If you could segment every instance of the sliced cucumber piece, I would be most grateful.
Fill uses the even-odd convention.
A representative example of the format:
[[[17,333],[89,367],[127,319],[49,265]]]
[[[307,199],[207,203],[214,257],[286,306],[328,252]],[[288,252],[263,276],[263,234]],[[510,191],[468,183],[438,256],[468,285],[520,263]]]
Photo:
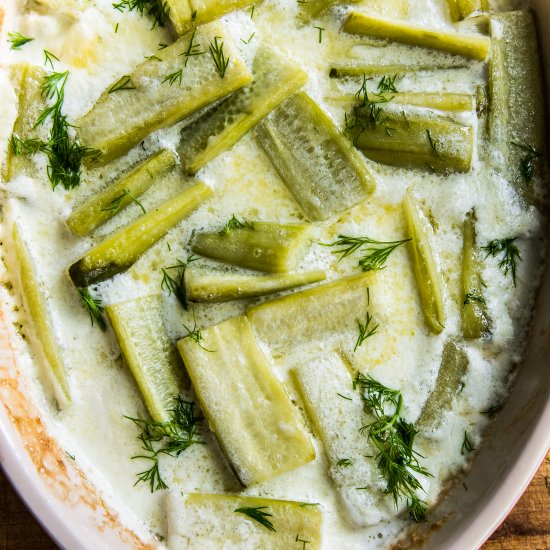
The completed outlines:
[[[129,173],[114,182],[101,192],[91,197],[75,209],[67,219],[67,224],[73,233],[79,236],[85,236],[110,219],[133,202],[157,181],[175,167],[176,161],[174,156],[169,150],[162,150],[143,162]]]
[[[358,317],[363,318],[370,303],[369,281],[373,276],[367,273],[343,278],[333,282],[271,300],[250,308],[247,313],[255,332],[260,338],[273,347],[290,347],[303,343],[323,339],[332,335],[349,335],[349,331],[356,331]]]
[[[267,550],[283,550],[307,548],[307,550],[317,550],[321,548],[321,531],[322,515],[318,505],[308,503],[247,496],[196,493],[184,494],[174,491],[169,495],[167,503],[168,533],[168,545],[169,549],[184,548],[251,548]],[[253,511],[259,511],[261,515],[255,515]],[[259,521],[252,516],[264,519]]]
[[[304,84],[307,80],[307,75],[287,58],[266,47],[261,47],[256,54],[253,65],[253,82],[237,91],[221,104],[204,115],[193,124],[184,128],[181,135],[181,141],[178,150],[182,164],[188,173],[193,174],[223,151],[231,147],[268,113]]]
[[[256,140],[266,153],[277,171],[303,211],[311,220],[324,220],[337,215],[365,199],[374,190],[374,179],[360,156],[320,107],[305,93],[299,92],[291,97],[266,117],[255,129]]]
[[[196,32],[188,33],[156,55],[157,59],[149,59],[136,68],[130,75],[130,81],[134,88],[103,93],[94,106],[77,124],[80,138],[83,143],[102,152],[97,162],[105,163],[123,154],[155,130],[169,126],[221,99],[250,82],[251,76],[244,61],[221,24],[213,23],[196,28]],[[223,45],[224,56],[230,61],[222,79],[208,48],[216,36]],[[205,55],[196,55],[196,51],[205,51]]]
[[[545,125],[544,92],[537,34],[533,14],[529,11],[515,11],[491,15],[490,26],[493,43],[489,71],[490,96],[489,123],[490,142],[501,153],[496,163],[508,174],[511,181],[521,191],[525,193],[537,171],[540,159],[545,154]]]
[[[468,357],[463,349],[458,343],[450,338],[445,344],[442,355],[441,364],[433,390],[430,394],[424,406],[417,422],[417,426],[423,430],[430,429],[436,429],[441,423],[444,416],[445,412],[451,409],[453,400],[459,392],[461,388],[463,379],[467,371],[469,363]]]
[[[462,297],[463,301],[461,305],[462,329],[464,338],[484,338],[489,336],[491,323],[487,312],[487,308],[483,293],[484,286],[481,275],[481,264],[479,256],[479,249],[476,242],[475,215],[473,211],[466,215],[463,227],[463,249],[462,272]]]
[[[349,130],[348,135],[355,145],[359,149],[370,159],[387,165],[409,168],[415,168],[444,173],[457,171],[466,172],[471,166],[474,144],[473,127],[463,125],[444,116],[397,113],[384,109],[384,104],[380,104],[383,114],[374,119],[370,106],[354,108],[355,125]]]
[[[204,413],[238,479],[245,485],[264,481],[309,462],[315,458],[314,448],[298,418],[296,411],[284,389],[276,377],[256,341],[247,317],[236,317],[215,326],[202,330],[199,338],[186,337],[178,341],[178,347]]]
[[[10,76],[18,101],[18,114],[13,127],[13,135],[22,140],[36,137],[35,125],[40,113],[46,105],[41,92],[41,88],[45,72],[42,68],[24,63],[10,66]],[[6,182],[21,174],[31,175],[32,162],[28,155],[16,155],[10,140],[7,149],[5,163],[2,168],[2,177]]]
[[[236,227],[226,231],[199,233],[192,238],[191,247],[193,252],[225,262],[251,269],[270,272],[286,272],[294,269],[304,256],[308,243],[308,236],[309,226],[302,224],[281,224],[273,222],[262,222],[254,221],[243,227]]]
[[[348,63],[350,62],[334,64],[330,66],[329,76],[335,78],[341,78],[351,76],[363,76],[367,77],[400,74],[405,74],[419,72],[431,72],[454,69],[464,68],[468,65],[459,65],[454,62],[436,62],[428,64],[385,64],[381,65],[365,64],[357,61],[357,62]]]
[[[422,211],[417,201],[409,190],[404,201],[404,209],[409,235],[412,239],[411,245],[414,271],[418,288],[421,304],[429,330],[437,334],[442,331],[445,323],[444,300],[444,284],[442,275],[436,259],[433,243],[434,236],[432,226]]]
[[[64,409],[71,404],[71,397],[67,372],[58,340],[54,332],[50,311],[48,303],[49,299],[48,292],[45,285],[40,279],[30,251],[24,239],[16,216],[10,207],[8,214],[12,247],[17,263],[15,267],[20,283],[20,287],[28,317],[34,328],[33,336],[38,342],[46,361],[46,372],[53,387],[54,395],[59,409]]]
[[[330,352],[313,359],[300,362],[299,366],[291,371],[305,405],[307,413],[312,422],[314,432],[322,442],[328,463],[328,469],[344,509],[353,523],[359,526],[372,525],[391,517],[392,511],[383,495],[385,484],[379,473],[373,458],[377,452],[369,443],[367,433],[361,430],[370,420],[365,413],[363,403],[358,392],[353,391],[352,379],[341,359],[336,353]]]
[[[327,274],[323,271],[316,271],[300,273],[271,274],[260,276],[251,276],[225,272],[225,273],[191,267],[187,269],[184,281],[186,296],[190,301],[199,302],[223,302],[231,300],[260,296],[305,285],[324,280]]]
[[[77,287],[85,287],[103,281],[130,268],[140,257],[144,253],[168,232],[172,228],[203,202],[211,196],[212,192],[210,188],[203,183],[199,183],[170,199],[160,205],[154,210],[142,216],[135,221],[117,231],[91,250],[69,268],[69,275]]]
[[[255,0],[166,0],[166,4],[169,9],[168,13],[175,31],[180,36],[193,29],[197,24],[201,25],[217,19],[230,12],[246,8],[254,4]]]
[[[398,92],[396,93],[390,93],[376,94],[376,100],[388,102],[392,104],[414,106],[450,112],[474,111],[476,105],[473,94],[442,92]]]
[[[181,389],[188,386],[183,377],[183,367],[179,362],[176,348],[169,339],[163,320],[163,295],[157,294],[106,306],[105,310],[111,322],[126,362],[135,379],[151,417],[156,422],[165,422],[170,420],[170,412],[174,405],[174,398],[180,395]]]
[[[452,33],[424,27],[406,22],[377,17],[358,12],[351,12],[344,24],[343,30],[350,33],[366,35],[376,38],[386,39],[410,45],[438,50],[482,61],[486,58],[491,42],[489,38],[481,35]]]

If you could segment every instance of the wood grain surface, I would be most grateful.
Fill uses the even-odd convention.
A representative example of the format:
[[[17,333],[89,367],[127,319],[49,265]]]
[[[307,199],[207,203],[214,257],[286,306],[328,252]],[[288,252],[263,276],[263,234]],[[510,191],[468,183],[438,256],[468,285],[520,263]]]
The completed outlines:
[[[512,512],[482,548],[486,550],[550,550],[550,453],[549,453],[524,494]],[[0,469],[0,550],[53,550],[57,548],[42,528],[28,511]]]

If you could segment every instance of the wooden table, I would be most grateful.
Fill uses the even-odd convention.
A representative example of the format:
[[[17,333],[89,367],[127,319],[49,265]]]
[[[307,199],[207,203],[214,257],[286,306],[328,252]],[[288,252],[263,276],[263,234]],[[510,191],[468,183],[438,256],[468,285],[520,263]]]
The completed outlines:
[[[550,452],[522,498],[509,516],[483,547],[483,550],[550,550]],[[0,550],[53,550],[57,547],[27,510],[0,470]]]

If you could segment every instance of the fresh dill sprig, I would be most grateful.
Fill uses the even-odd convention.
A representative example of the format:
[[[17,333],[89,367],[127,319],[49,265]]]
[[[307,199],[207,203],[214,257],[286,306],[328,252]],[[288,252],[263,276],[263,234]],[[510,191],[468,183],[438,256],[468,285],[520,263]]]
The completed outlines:
[[[151,16],[153,20],[152,29],[157,26],[164,27],[169,20],[169,14],[170,8],[165,0],[121,0],[120,2],[111,4],[114,8],[121,12],[128,11],[136,11],[141,15]]]
[[[53,71],[54,67],[53,60],[60,61],[59,58],[52,53],[46,50],[43,50],[44,56],[45,56],[44,65],[45,65],[49,64]]]
[[[23,140],[13,133],[10,139],[10,144],[15,154],[33,154],[39,152],[45,153],[48,158],[47,174],[54,190],[60,184],[66,189],[71,189],[79,185],[80,181],[82,160],[87,157],[100,155],[100,151],[82,145],[78,140],[71,137],[69,131],[72,126],[62,112],[64,97],[64,89],[70,72],[66,71],[61,73],[55,72],[46,75],[41,86],[41,92],[45,100],[51,103],[42,110],[34,126],[35,128],[51,119],[50,135],[48,141],[42,141],[34,138]]]
[[[115,83],[109,88],[108,93],[111,93],[122,90],[131,90],[136,89],[131,80],[131,77],[128,75],[124,75]]]
[[[498,264],[499,268],[503,269],[506,276],[510,271],[514,286],[516,286],[516,277],[517,261],[521,261],[522,259],[519,249],[514,243],[518,237],[511,237],[503,239],[495,239],[489,242],[486,246],[480,248],[486,252],[486,258],[489,256],[495,257],[500,254],[501,254]]]
[[[344,467],[348,467],[352,465],[352,461],[348,458],[342,458],[337,461],[337,466]]]
[[[242,42],[247,45],[251,42],[252,38],[255,36],[255,32],[253,32],[246,41],[242,38],[240,39],[241,41]]]
[[[486,304],[486,301],[484,297],[474,292],[468,292],[465,296],[465,298],[463,304],[466,305],[475,302],[483,304]]]
[[[185,262],[178,259],[176,265],[169,266],[162,269],[163,277],[161,284],[161,289],[166,289],[169,294],[174,294],[184,309],[187,310],[189,306],[185,292],[185,272],[189,264],[199,259],[194,255],[190,255]],[[178,270],[174,276],[169,274],[169,270]]]
[[[250,19],[253,20],[255,8],[255,4],[251,6],[250,11]]]
[[[24,45],[34,40],[34,38],[27,37],[16,31],[8,32],[8,43],[11,43],[10,50],[18,50]]]
[[[359,320],[357,322],[359,333],[355,346],[353,351],[356,351],[359,346],[368,338],[376,334],[378,330],[379,326],[378,324],[371,326],[373,318],[367,310],[364,323]]]
[[[256,521],[262,525],[270,531],[277,532],[273,525],[269,518],[273,517],[271,513],[267,512],[268,508],[267,506],[262,506],[258,507],[241,507],[234,510],[234,513],[240,513],[247,516],[252,519]]]
[[[202,335],[202,329],[198,328],[196,321],[195,315],[195,311],[193,309],[193,328],[190,328],[184,324],[183,325],[184,329],[188,332],[181,338],[183,339],[188,338],[196,343],[200,347],[205,351],[209,352],[213,352],[216,350],[211,350],[205,347],[202,343],[204,339]]]
[[[187,50],[180,55],[185,57],[184,65],[186,68],[189,58],[195,56],[202,55],[206,52],[203,50],[201,50],[201,46],[199,43],[195,43],[196,27],[192,33],[190,39]]]
[[[527,154],[520,160],[519,172],[521,177],[525,183],[530,184],[532,181],[536,171],[536,161],[542,157],[542,153],[538,151],[531,145],[525,145],[515,142],[509,142],[514,146],[522,150]]]
[[[243,218],[242,222],[233,214],[230,220],[226,224],[219,232],[220,235],[230,235],[231,230],[238,229],[242,229],[255,230],[254,223]]]
[[[166,76],[162,81],[162,83],[168,82],[171,86],[172,85],[177,82],[180,86],[182,82],[183,70],[181,67],[179,70]]]
[[[174,400],[174,407],[169,411],[170,415],[168,422],[156,422],[125,416],[129,420],[130,420],[142,431],[138,437],[145,454],[135,455],[130,458],[135,459],[144,459],[150,461],[152,467],[137,474],[138,479],[135,484],[142,482],[149,482],[151,492],[168,488],[161,475],[159,465],[159,458],[160,454],[176,457],[192,445],[204,443],[197,425],[202,418],[196,414],[193,402],[185,401],[178,395]]]
[[[103,314],[104,309],[101,300],[92,297],[87,287],[77,289],[81,300],[82,305],[89,315],[92,326],[96,323],[99,328],[103,331],[106,331],[107,327]]]
[[[224,43],[222,42],[217,43],[219,38],[221,41],[221,37],[214,36],[214,42],[210,43],[209,50],[217,70],[222,79],[225,75],[226,71],[228,67],[230,58],[225,56],[224,49],[223,51]]]
[[[423,487],[415,474],[430,476],[429,472],[419,464],[418,457],[422,458],[420,454],[414,450],[414,438],[418,432],[413,424],[407,422],[400,416],[403,405],[403,397],[400,391],[388,388],[368,375],[357,373],[353,382],[354,389],[359,389],[365,410],[376,418],[373,422],[362,427],[360,432],[366,432],[371,443],[376,449],[377,453],[375,457],[379,471],[387,483],[384,493],[392,496],[396,509],[401,498],[405,498],[412,518],[418,522],[426,519],[427,505],[415,493]]]
[[[146,214],[146,210],[141,202],[135,197],[126,188],[122,194],[116,197],[111,201],[107,207],[100,210],[105,211],[111,212],[114,216],[121,208],[124,197],[127,197],[133,202],[141,209],[144,214]]]
[[[366,85],[368,80],[364,74],[361,86],[354,96],[359,100],[359,104],[355,106],[353,112],[349,116],[345,114],[344,134],[351,134],[353,137],[353,143],[356,143],[358,139],[365,131],[372,130],[388,121],[388,118],[380,104],[388,103],[394,98],[385,96],[380,93],[369,93]]]
[[[464,431],[464,436],[461,448],[461,455],[474,451],[475,449],[470,439],[469,438],[467,431]]]
[[[392,76],[386,75],[383,76],[378,84],[378,91],[380,94],[385,93],[398,93],[398,90],[396,89],[395,82],[398,76],[396,73]]]
[[[399,246],[411,240],[410,238],[397,241],[384,242],[375,240],[368,237],[358,237],[343,235],[338,235],[338,239],[332,243],[323,243],[323,246],[339,246],[340,248],[331,252],[340,256],[338,261],[357,251],[360,251],[365,254],[359,261],[358,264],[363,271],[379,270],[384,268],[387,260],[391,253]]]
[[[322,41],[322,34],[325,29],[325,28],[318,26],[314,26],[314,28],[318,30],[318,43],[321,43]]]

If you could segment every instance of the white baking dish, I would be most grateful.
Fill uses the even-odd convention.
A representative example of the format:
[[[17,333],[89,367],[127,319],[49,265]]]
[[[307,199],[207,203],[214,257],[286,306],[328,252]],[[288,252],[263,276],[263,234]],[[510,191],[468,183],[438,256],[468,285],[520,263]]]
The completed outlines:
[[[535,321],[526,359],[521,367],[513,390],[484,443],[465,482],[468,491],[460,484],[450,490],[442,503],[431,514],[430,523],[420,527],[414,540],[405,541],[404,545],[462,550],[478,548],[507,515],[532,478],[550,445],[550,377],[548,371],[550,352],[550,274],[548,270],[538,298]],[[71,549],[126,548],[142,547],[147,543],[124,526],[124,520],[113,514],[92,486],[59,446],[48,435],[34,406],[10,343],[10,333],[0,310],[0,400],[4,405],[0,407],[0,463],[21,496],[38,519],[61,546]],[[544,53],[546,82],[550,83],[550,37],[546,31],[550,25],[550,0],[534,0],[533,6],[537,12],[541,40]]]

